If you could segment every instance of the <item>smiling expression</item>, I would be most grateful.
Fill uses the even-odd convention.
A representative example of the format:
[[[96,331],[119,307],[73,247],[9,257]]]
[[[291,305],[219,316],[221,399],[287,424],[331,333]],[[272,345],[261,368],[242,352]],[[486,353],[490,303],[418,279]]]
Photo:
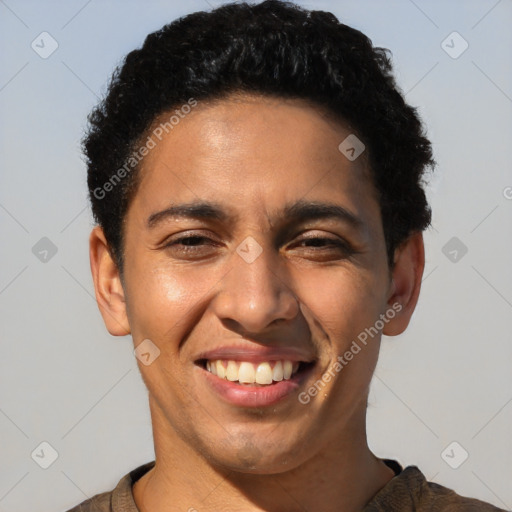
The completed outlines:
[[[368,388],[378,355],[380,335],[370,342],[305,405],[298,400],[298,394],[319,381],[364,329],[370,327],[389,307],[393,291],[377,194],[367,168],[365,154],[350,162],[337,147],[352,132],[304,102],[255,96],[238,96],[200,105],[159,142],[144,160],[137,191],[127,212],[124,230],[124,286],[125,314],[135,346],[148,338],[161,352],[149,366],[138,364],[150,396],[154,425],[167,435],[176,437],[216,465],[247,472],[276,472],[294,468],[321,451],[349,430],[363,429]]]

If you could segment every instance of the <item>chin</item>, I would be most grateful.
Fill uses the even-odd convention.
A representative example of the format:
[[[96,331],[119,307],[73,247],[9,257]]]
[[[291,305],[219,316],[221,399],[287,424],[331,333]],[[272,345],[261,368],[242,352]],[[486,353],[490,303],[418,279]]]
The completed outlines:
[[[231,471],[252,474],[277,474],[291,470],[299,466],[306,458],[306,454],[300,452],[299,446],[306,446],[303,440],[298,440],[295,446],[285,446],[275,439],[270,443],[263,439],[259,442],[252,437],[245,442],[238,440],[238,442],[234,442],[227,439],[221,444],[216,444],[216,446],[222,446],[222,451],[215,450],[215,453],[210,452],[207,456],[211,463]],[[280,450],[275,450],[277,445]],[[287,444],[291,441],[288,439]]]

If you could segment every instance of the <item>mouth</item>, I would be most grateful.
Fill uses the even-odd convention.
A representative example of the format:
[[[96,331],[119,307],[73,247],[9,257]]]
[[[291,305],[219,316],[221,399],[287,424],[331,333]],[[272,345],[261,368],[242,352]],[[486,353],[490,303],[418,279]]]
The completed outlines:
[[[221,359],[215,358],[196,360],[196,366],[200,371],[200,378],[214,395],[221,400],[237,407],[252,408],[256,407],[261,408],[272,406],[293,396],[311,373],[316,363],[315,361],[303,361],[284,359],[254,360],[246,360],[239,358]]]
[[[201,367],[216,377],[244,386],[252,386],[257,387],[273,385],[278,382],[291,380],[296,375],[302,372],[314,363],[287,360],[265,361],[255,363],[250,361],[226,360],[219,359],[211,360],[206,360],[202,359],[199,363]]]

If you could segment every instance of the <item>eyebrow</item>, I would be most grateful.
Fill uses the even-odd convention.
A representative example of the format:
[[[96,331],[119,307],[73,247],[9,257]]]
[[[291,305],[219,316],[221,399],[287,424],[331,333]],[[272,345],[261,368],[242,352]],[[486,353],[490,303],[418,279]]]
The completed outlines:
[[[287,223],[295,222],[297,223],[320,219],[332,219],[341,221],[346,223],[359,230],[364,224],[362,220],[345,208],[337,204],[314,201],[299,200],[295,202],[286,204],[273,218],[281,218]],[[152,229],[165,220],[173,218],[187,218],[201,220],[212,220],[226,223],[230,221],[235,222],[239,215],[230,214],[217,203],[205,201],[195,201],[193,202],[171,206],[161,211],[151,214],[147,220],[147,228]]]
[[[171,218],[177,218],[182,217],[201,220],[214,220],[224,222],[228,221],[231,217],[228,213],[223,210],[218,204],[204,201],[198,201],[189,203],[171,206],[161,211],[151,214],[147,221],[147,226],[149,230],[164,220]]]

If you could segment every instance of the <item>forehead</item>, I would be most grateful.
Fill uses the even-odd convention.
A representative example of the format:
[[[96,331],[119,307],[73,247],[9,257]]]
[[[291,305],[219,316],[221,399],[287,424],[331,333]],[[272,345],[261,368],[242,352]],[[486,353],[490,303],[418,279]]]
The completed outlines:
[[[244,95],[237,95],[215,101],[201,102],[189,113],[180,117],[179,122],[171,126],[168,122],[173,112],[164,114],[158,117],[148,133],[156,143],[142,163],[141,178],[135,200],[145,211],[168,206],[170,202],[189,202],[197,199],[229,203],[230,208],[255,212],[259,208],[267,211],[278,210],[281,204],[293,202],[299,198],[315,199],[341,200],[354,209],[363,197],[376,199],[370,176],[365,153],[352,162],[339,150],[339,146],[351,133],[349,128],[326,114],[324,110],[301,100]]]
[[[343,122],[335,120],[334,115],[324,108],[301,99],[288,99],[238,93],[225,98],[200,102],[194,110],[179,119],[172,115],[179,124],[171,127],[165,124],[170,118],[169,113],[164,113],[155,120],[152,131],[164,129],[165,144],[158,144],[161,151],[166,143],[185,144],[194,150],[194,156],[206,157],[210,154],[215,154],[215,159],[224,154],[232,159],[238,155],[246,157],[249,150],[253,150],[254,159],[273,157],[277,165],[281,157],[288,159],[307,159],[306,163],[321,162],[340,159],[339,143],[352,132]],[[366,165],[365,154],[353,167],[363,171]],[[157,151],[148,156],[146,163],[151,164],[151,157],[161,152]],[[172,133],[174,137],[165,137]]]

